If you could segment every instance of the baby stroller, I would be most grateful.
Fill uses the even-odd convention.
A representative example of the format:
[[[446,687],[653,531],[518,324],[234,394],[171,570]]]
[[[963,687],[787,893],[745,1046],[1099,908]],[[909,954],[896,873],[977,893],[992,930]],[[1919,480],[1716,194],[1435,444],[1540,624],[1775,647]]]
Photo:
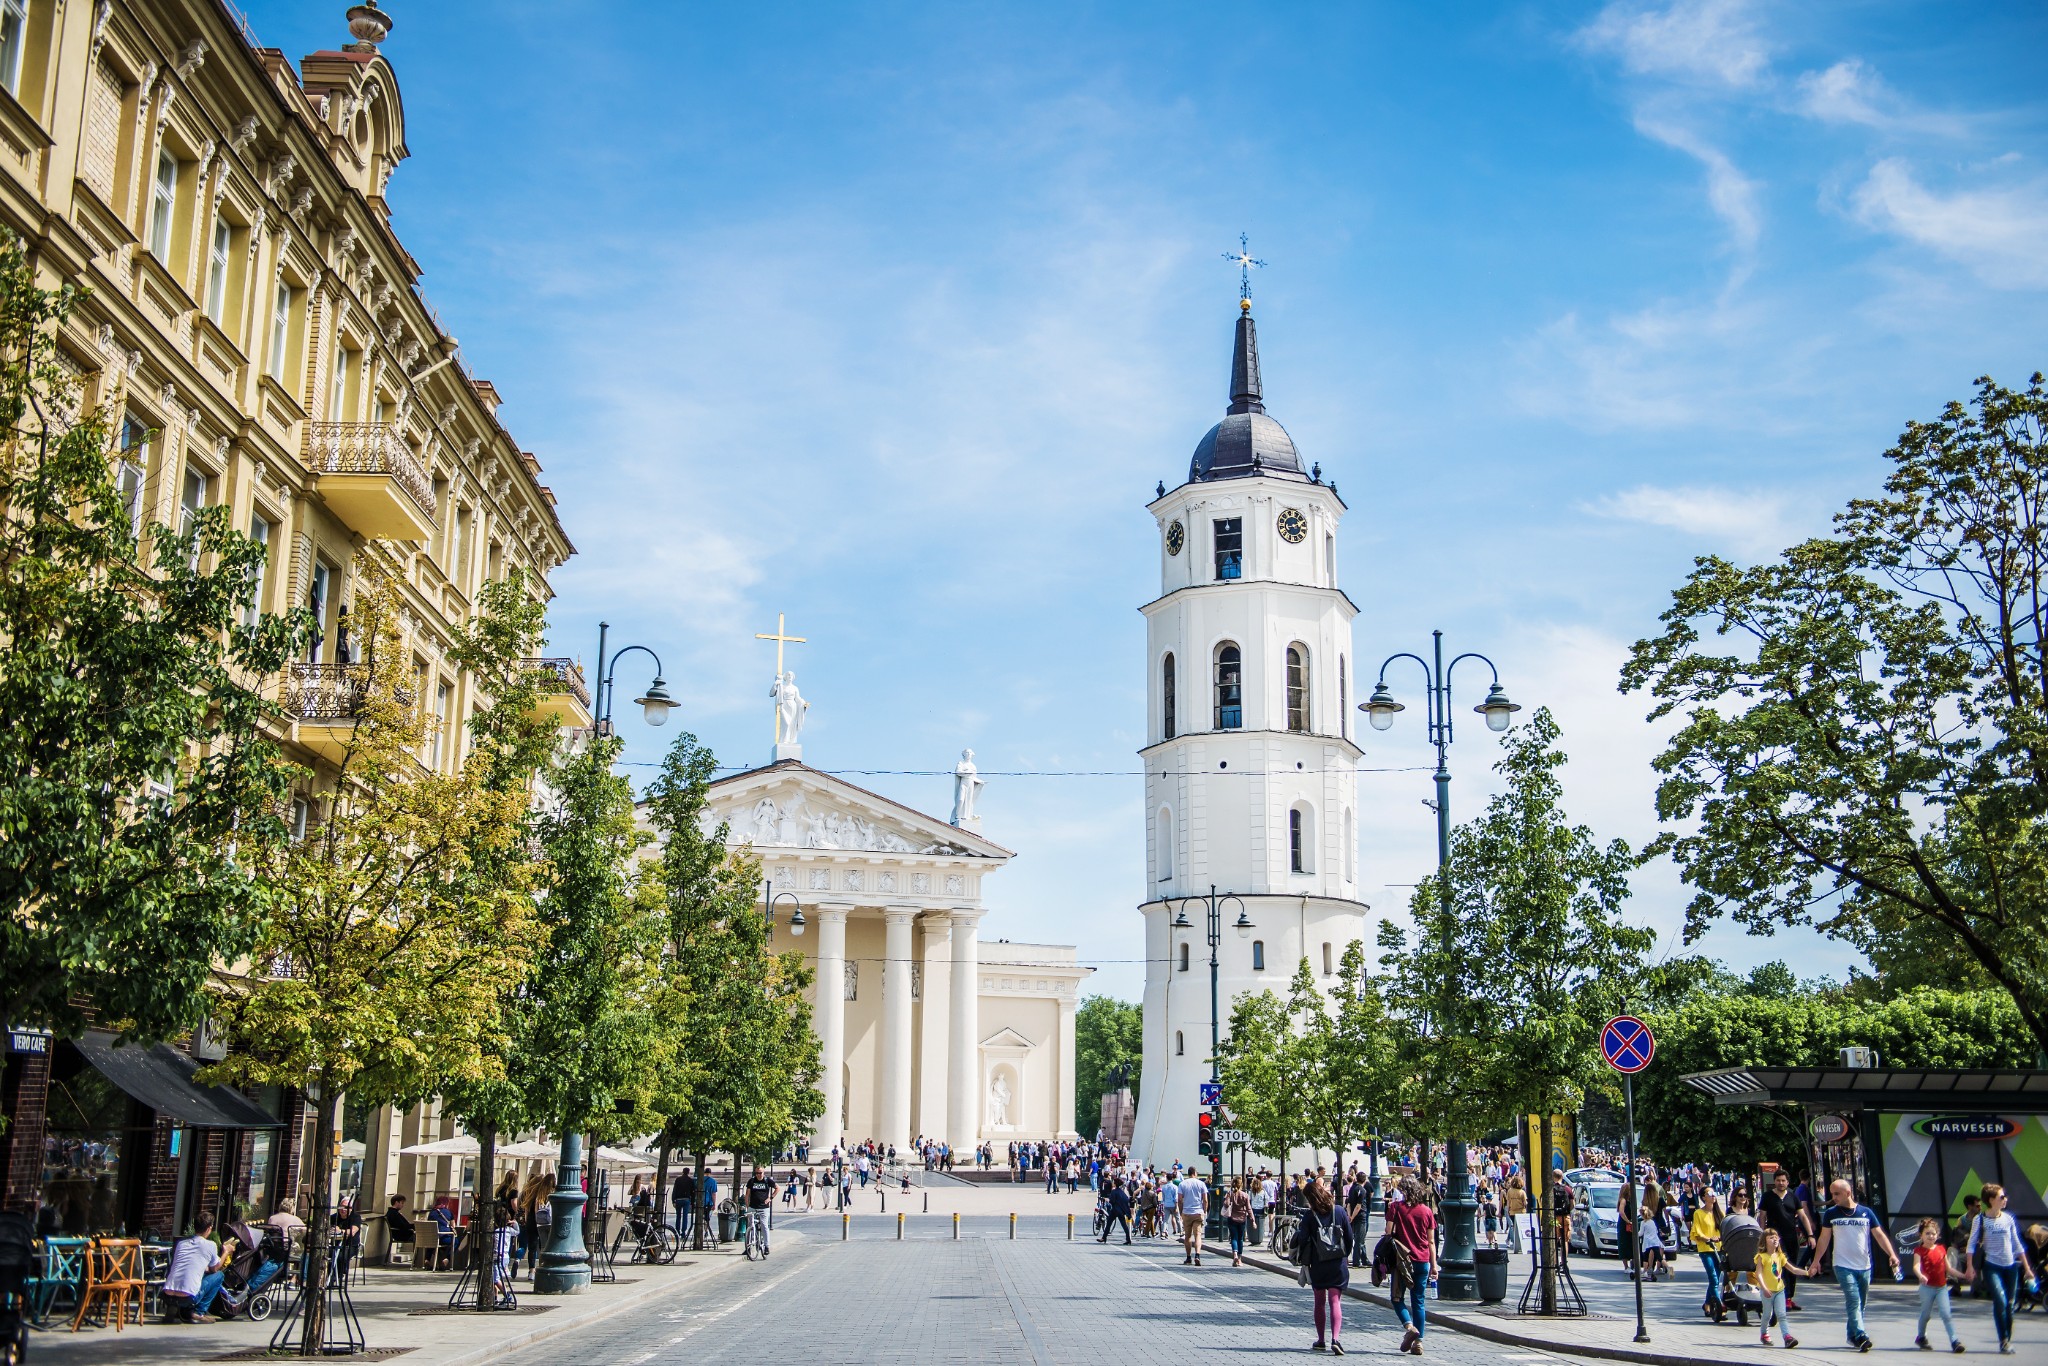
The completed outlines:
[[[266,1320],[274,1310],[279,1294],[278,1280],[289,1259],[289,1241],[283,1231],[271,1225],[260,1225],[260,1235],[250,1259],[237,1258],[224,1279],[224,1288],[231,1293],[241,1312],[254,1321]]]
[[[1764,1230],[1750,1218],[1737,1221],[1725,1221],[1721,1228],[1721,1254],[1723,1277],[1722,1302],[1736,1312],[1739,1326],[1749,1327],[1748,1315],[1753,1312],[1763,1315],[1765,1298],[1755,1272],[1756,1260],[1762,1249]]]

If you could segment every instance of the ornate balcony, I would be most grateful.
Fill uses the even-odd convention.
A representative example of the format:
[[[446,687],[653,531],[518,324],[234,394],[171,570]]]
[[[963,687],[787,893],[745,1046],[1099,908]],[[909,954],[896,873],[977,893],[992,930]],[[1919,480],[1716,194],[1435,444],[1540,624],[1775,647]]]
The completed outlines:
[[[346,750],[369,682],[363,670],[353,665],[302,662],[291,665],[284,681],[282,706],[293,721],[298,742],[333,761],[340,761]]]
[[[416,542],[427,541],[436,527],[432,485],[424,468],[393,425],[368,423],[308,422],[305,427],[304,459],[318,477],[317,489],[328,505],[350,528],[370,538]]]
[[[582,670],[574,660],[564,657],[526,659],[521,661],[523,668],[547,675],[536,710],[552,717],[562,726],[584,728],[592,724],[591,699]]]

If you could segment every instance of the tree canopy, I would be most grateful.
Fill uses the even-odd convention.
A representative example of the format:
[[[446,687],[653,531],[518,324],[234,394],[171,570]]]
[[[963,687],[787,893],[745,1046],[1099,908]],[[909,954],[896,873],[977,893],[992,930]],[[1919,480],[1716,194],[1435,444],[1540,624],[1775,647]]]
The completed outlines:
[[[1135,1099],[1139,1092],[1142,1051],[1142,1011],[1139,1005],[1102,995],[1084,997],[1075,1013],[1075,1111],[1081,1131],[1091,1134],[1100,1112],[1100,1100],[1110,1091],[1112,1074],[1123,1067]]]

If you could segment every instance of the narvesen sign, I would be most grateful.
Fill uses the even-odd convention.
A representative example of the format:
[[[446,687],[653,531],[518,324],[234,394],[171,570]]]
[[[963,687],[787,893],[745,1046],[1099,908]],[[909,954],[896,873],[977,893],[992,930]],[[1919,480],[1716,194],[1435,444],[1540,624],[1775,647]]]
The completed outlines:
[[[1850,1123],[1842,1116],[1831,1114],[1814,1115],[1809,1123],[1809,1130],[1813,1138],[1818,1142],[1829,1143],[1837,1142],[1847,1137],[1851,1131]]]
[[[1980,1141],[2001,1141],[2018,1135],[2024,1129],[2021,1122],[1996,1116],[1952,1115],[1931,1117],[1917,1121],[1911,1127],[1917,1134],[1934,1139]]]

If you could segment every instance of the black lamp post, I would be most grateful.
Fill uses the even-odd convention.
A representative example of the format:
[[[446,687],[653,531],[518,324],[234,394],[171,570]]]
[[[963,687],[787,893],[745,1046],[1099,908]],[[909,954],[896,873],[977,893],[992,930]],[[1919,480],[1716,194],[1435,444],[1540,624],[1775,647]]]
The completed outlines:
[[[795,893],[787,892],[777,894],[773,892],[772,881],[764,881],[764,919],[769,936],[773,935],[775,907],[783,900],[789,900],[792,904],[788,922],[790,931],[795,936],[801,937],[806,932],[807,922],[801,908],[800,898]]]
[[[1211,1084],[1220,1083],[1219,947],[1222,935],[1222,916],[1224,903],[1237,903],[1240,913],[1232,925],[1241,937],[1248,937],[1254,927],[1240,898],[1233,894],[1218,896],[1213,883],[1208,896],[1187,898],[1178,905],[1171,929],[1193,928],[1185,910],[1190,903],[1200,903],[1205,907],[1211,993]],[[1224,1107],[1220,1103],[1212,1107],[1210,1155],[1211,1163],[1211,1196],[1204,1235],[1215,1239],[1223,1236],[1219,1187],[1221,1178],[1222,1144],[1219,1138]]]
[[[1490,731],[1505,732],[1520,706],[1510,701],[1498,679],[1498,669],[1484,656],[1470,651],[1444,663],[1441,631],[1434,631],[1433,662],[1413,653],[1396,653],[1382,663],[1375,689],[1367,701],[1358,705],[1376,731],[1390,728],[1397,713],[1405,709],[1385,685],[1386,668],[1399,659],[1411,659],[1424,669],[1427,688],[1427,735],[1437,752],[1438,762],[1435,774],[1441,896],[1447,954],[1451,923],[1449,911],[1449,776],[1446,751],[1454,736],[1451,715],[1451,676],[1456,664],[1470,658],[1487,664],[1493,678],[1485,701],[1473,710],[1484,716]],[[1440,1294],[1445,1300],[1475,1300],[1478,1296],[1474,1266],[1476,1202],[1472,1198],[1467,1148],[1463,1139],[1446,1134],[1447,1160],[1443,1259]],[[1424,1143],[1423,1159],[1426,1171],[1428,1152]]]
[[[572,1131],[561,1136],[557,1167],[557,1185],[551,1199],[554,1214],[551,1240],[541,1254],[534,1272],[533,1288],[536,1293],[574,1294],[584,1289],[590,1282],[589,1254],[582,1237],[582,1214],[587,1198],[582,1188],[582,1133]],[[662,727],[677,702],[666,692],[658,656],[645,646],[630,646],[607,658],[608,623],[601,622],[596,691],[593,698],[593,719],[598,735],[611,735],[612,678],[619,658],[638,649],[653,658],[656,675],[644,695],[634,701],[643,708],[643,717],[649,726]]]

